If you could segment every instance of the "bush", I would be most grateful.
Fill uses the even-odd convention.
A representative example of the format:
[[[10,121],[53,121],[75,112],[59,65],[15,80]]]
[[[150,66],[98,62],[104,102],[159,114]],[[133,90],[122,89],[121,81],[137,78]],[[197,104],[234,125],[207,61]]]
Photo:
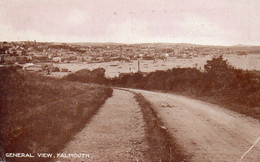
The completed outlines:
[[[58,67],[54,67],[52,70],[52,72],[60,72],[60,69]]]
[[[117,78],[111,79],[110,82],[113,85],[118,86],[156,90],[170,91],[174,92],[183,93],[194,96],[209,97],[226,105],[233,105],[249,107],[246,111],[241,109],[234,109],[238,111],[245,113],[260,119],[260,114],[257,112],[260,112],[260,80],[252,75],[245,71],[236,69],[228,64],[227,60],[224,60],[222,56],[207,61],[204,72],[199,71],[198,69],[192,68],[174,68],[170,70],[166,71],[158,71],[152,72],[148,74],[137,73],[133,74],[125,74]]]
[[[77,81],[87,83],[92,83],[103,84],[107,83],[107,79],[105,77],[105,69],[103,68],[98,68],[91,71],[87,69],[83,69],[71,74],[67,75],[64,79],[70,81]]]

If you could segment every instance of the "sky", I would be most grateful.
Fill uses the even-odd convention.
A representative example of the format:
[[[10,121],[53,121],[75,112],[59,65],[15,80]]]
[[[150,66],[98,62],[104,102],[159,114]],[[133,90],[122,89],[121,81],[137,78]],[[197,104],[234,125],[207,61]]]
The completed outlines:
[[[105,42],[128,43],[155,43],[159,42],[176,43],[188,43],[214,45],[236,45],[240,44],[249,45],[260,45],[260,0],[0,0],[0,41],[32,41],[34,40],[42,42]]]

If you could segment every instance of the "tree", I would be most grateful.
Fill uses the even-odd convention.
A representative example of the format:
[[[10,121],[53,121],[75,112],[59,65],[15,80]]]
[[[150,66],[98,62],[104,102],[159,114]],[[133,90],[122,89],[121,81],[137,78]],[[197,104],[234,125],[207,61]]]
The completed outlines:
[[[60,72],[60,69],[58,67],[54,67],[52,70],[52,72]]]
[[[208,71],[208,73],[213,72],[219,74],[219,73],[223,73],[233,68],[232,67],[232,66],[228,64],[227,60],[224,60],[222,56],[217,57],[219,58],[213,58],[212,60],[208,60],[206,65],[204,65],[204,67],[207,73]]]
[[[217,57],[219,58],[213,58],[212,60],[208,60],[206,65],[204,65],[204,66],[206,73],[206,78],[208,78],[212,82],[215,89],[218,89],[223,87],[228,84],[225,83],[229,83],[232,78],[234,70],[235,70],[232,66],[228,64],[227,60],[224,60],[222,56]]]

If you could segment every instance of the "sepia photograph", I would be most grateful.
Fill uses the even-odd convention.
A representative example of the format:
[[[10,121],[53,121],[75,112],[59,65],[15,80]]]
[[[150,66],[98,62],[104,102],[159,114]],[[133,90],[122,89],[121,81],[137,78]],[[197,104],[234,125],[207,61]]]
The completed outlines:
[[[0,162],[260,162],[260,0],[255,0],[57,0],[0,0]]]

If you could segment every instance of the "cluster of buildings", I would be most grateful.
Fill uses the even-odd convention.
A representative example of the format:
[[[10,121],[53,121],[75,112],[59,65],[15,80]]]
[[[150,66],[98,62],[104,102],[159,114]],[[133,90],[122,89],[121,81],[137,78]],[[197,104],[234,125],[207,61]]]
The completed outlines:
[[[230,48],[206,47],[205,46],[174,44],[176,45],[152,44],[133,44],[129,45],[123,44],[76,44],[54,43],[39,43],[35,41],[33,42],[0,42],[0,62],[8,64],[18,62],[18,63],[33,62],[63,62],[67,63],[72,62],[107,62],[117,60],[131,60],[142,59],[147,60],[166,59],[170,57],[183,58],[188,58],[197,57],[200,55],[229,54],[241,54],[241,52],[232,50]]]
[[[185,59],[192,59],[198,57],[204,57],[210,55],[212,56],[217,55],[246,55],[245,51],[238,51],[228,47],[205,46],[185,44],[149,44],[132,44],[100,43],[72,43],[68,44],[64,43],[47,43],[32,41],[27,41],[25,42],[0,42],[0,65],[2,66],[15,64],[23,66],[23,69],[36,69],[33,71],[42,71],[46,70],[53,71],[69,71],[66,69],[58,69],[51,65],[54,63],[99,63],[117,61],[131,62],[133,60],[151,60],[155,61],[160,60]]]

